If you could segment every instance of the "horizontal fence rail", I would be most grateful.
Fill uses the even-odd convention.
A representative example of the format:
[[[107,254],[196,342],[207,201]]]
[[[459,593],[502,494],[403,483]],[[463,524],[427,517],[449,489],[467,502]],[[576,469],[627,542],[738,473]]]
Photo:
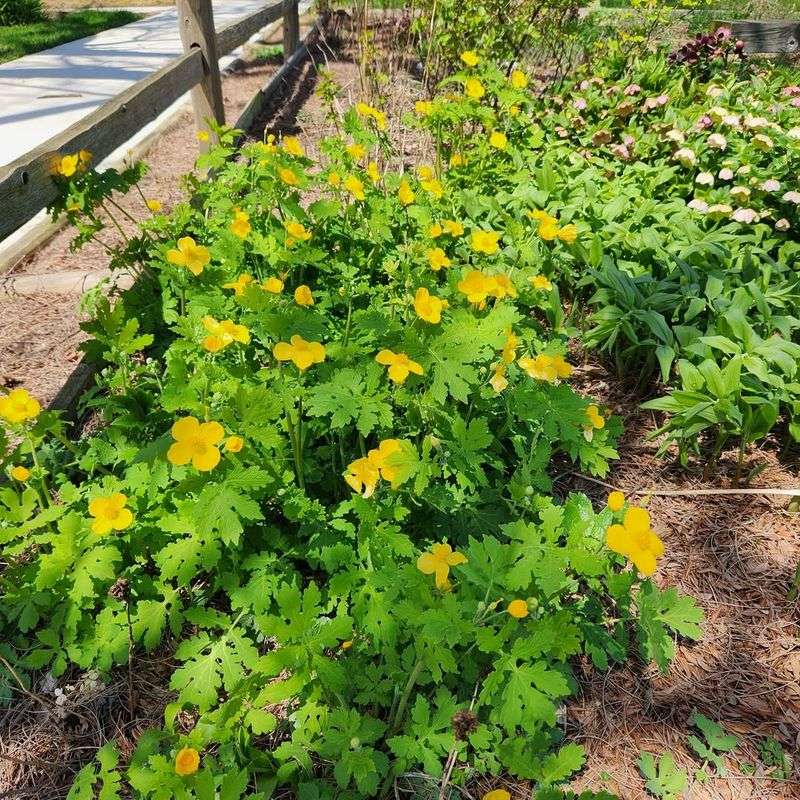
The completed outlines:
[[[85,150],[91,152],[93,163],[98,163],[127,141],[188,91],[192,91],[196,115],[220,117],[219,110],[213,116],[198,108],[198,87],[209,82],[209,72],[219,71],[216,57],[208,62],[201,43],[188,42],[182,32],[186,52],[168,63],[148,77],[138,82],[86,117],[12,163],[0,168],[0,240],[12,233],[32,218],[58,196],[58,190],[52,178],[53,168],[58,156]],[[296,33],[299,29],[298,0],[282,0],[224,27],[215,36],[215,47],[207,48],[221,56],[241,45],[265,25],[284,17],[284,27],[292,32],[288,42],[285,34],[284,58],[288,60],[298,44]],[[190,4],[210,7],[210,0],[187,0]]]

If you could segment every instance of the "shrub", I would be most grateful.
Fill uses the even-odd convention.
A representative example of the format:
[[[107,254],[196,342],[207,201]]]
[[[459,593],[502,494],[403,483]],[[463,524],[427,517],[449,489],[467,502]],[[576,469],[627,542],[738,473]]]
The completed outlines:
[[[26,24],[40,22],[45,18],[41,0],[0,0],[0,25],[5,26]]]

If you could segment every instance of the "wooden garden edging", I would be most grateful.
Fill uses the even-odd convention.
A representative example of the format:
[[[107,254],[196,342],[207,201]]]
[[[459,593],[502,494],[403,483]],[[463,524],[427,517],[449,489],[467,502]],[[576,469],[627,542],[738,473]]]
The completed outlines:
[[[214,27],[211,0],[176,0],[185,53],[137,83],[85,118],[0,170],[0,206],[5,211],[0,218],[0,240],[11,234],[57,197],[58,191],[52,179],[53,165],[59,154],[74,153],[82,149],[91,151],[94,163],[98,163],[124,143],[190,89],[198,127],[208,129],[208,120],[224,122],[218,58],[244,43],[261,28],[282,16],[284,20],[284,60],[290,60],[299,43],[298,0],[281,0],[225,27],[217,33]]]
[[[730,29],[734,38],[742,40],[745,45],[745,52],[749,54],[794,54],[800,52],[800,20],[769,20],[765,21],[747,20],[714,21],[714,30],[723,27]]]

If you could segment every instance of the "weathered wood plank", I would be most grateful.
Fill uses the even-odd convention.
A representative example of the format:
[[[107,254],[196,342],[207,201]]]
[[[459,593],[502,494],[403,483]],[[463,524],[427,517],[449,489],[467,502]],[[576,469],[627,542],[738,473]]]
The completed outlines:
[[[283,13],[283,0],[278,2],[230,24],[218,31],[217,36],[217,48],[220,55],[227,54],[245,42],[262,28],[280,18]]]
[[[196,50],[202,54],[204,73],[199,83],[191,89],[191,94],[196,126],[198,131],[204,130],[212,135],[211,124],[224,125],[225,115],[217,50],[217,37],[213,17],[212,0],[176,0],[176,6],[181,38],[186,54]],[[206,138],[205,143],[201,142],[201,149],[207,149],[215,139],[213,135]]]
[[[203,57],[198,49],[170,62],[147,78],[139,82],[69,128],[5,167],[0,168],[0,206],[3,210],[0,220],[0,238],[5,237],[30,219],[56,197],[58,192],[51,176],[54,159],[58,154],[74,153],[84,148],[92,153],[94,163],[101,161],[200,81],[203,77]]]
[[[789,54],[800,52],[800,20],[772,20],[766,21],[744,20],[732,20],[714,22],[715,29],[721,27],[729,28],[736,39],[741,39],[745,44],[745,53],[778,54],[782,53]]]
[[[289,62],[298,47],[300,26],[299,21],[298,0],[283,0],[283,14],[284,18],[283,27],[283,57],[285,63]]]

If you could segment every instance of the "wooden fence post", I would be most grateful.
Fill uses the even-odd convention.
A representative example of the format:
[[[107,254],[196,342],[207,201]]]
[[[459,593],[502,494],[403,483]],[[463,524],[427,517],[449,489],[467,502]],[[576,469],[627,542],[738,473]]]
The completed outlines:
[[[283,0],[283,60],[285,64],[288,61],[299,45],[300,37],[300,29],[298,7],[298,0]]]
[[[209,119],[223,126],[225,120],[217,46],[217,40],[211,0],[176,0],[180,32],[184,49],[187,53],[194,49],[199,49],[203,56],[204,77],[191,93],[197,130],[210,132]]]

